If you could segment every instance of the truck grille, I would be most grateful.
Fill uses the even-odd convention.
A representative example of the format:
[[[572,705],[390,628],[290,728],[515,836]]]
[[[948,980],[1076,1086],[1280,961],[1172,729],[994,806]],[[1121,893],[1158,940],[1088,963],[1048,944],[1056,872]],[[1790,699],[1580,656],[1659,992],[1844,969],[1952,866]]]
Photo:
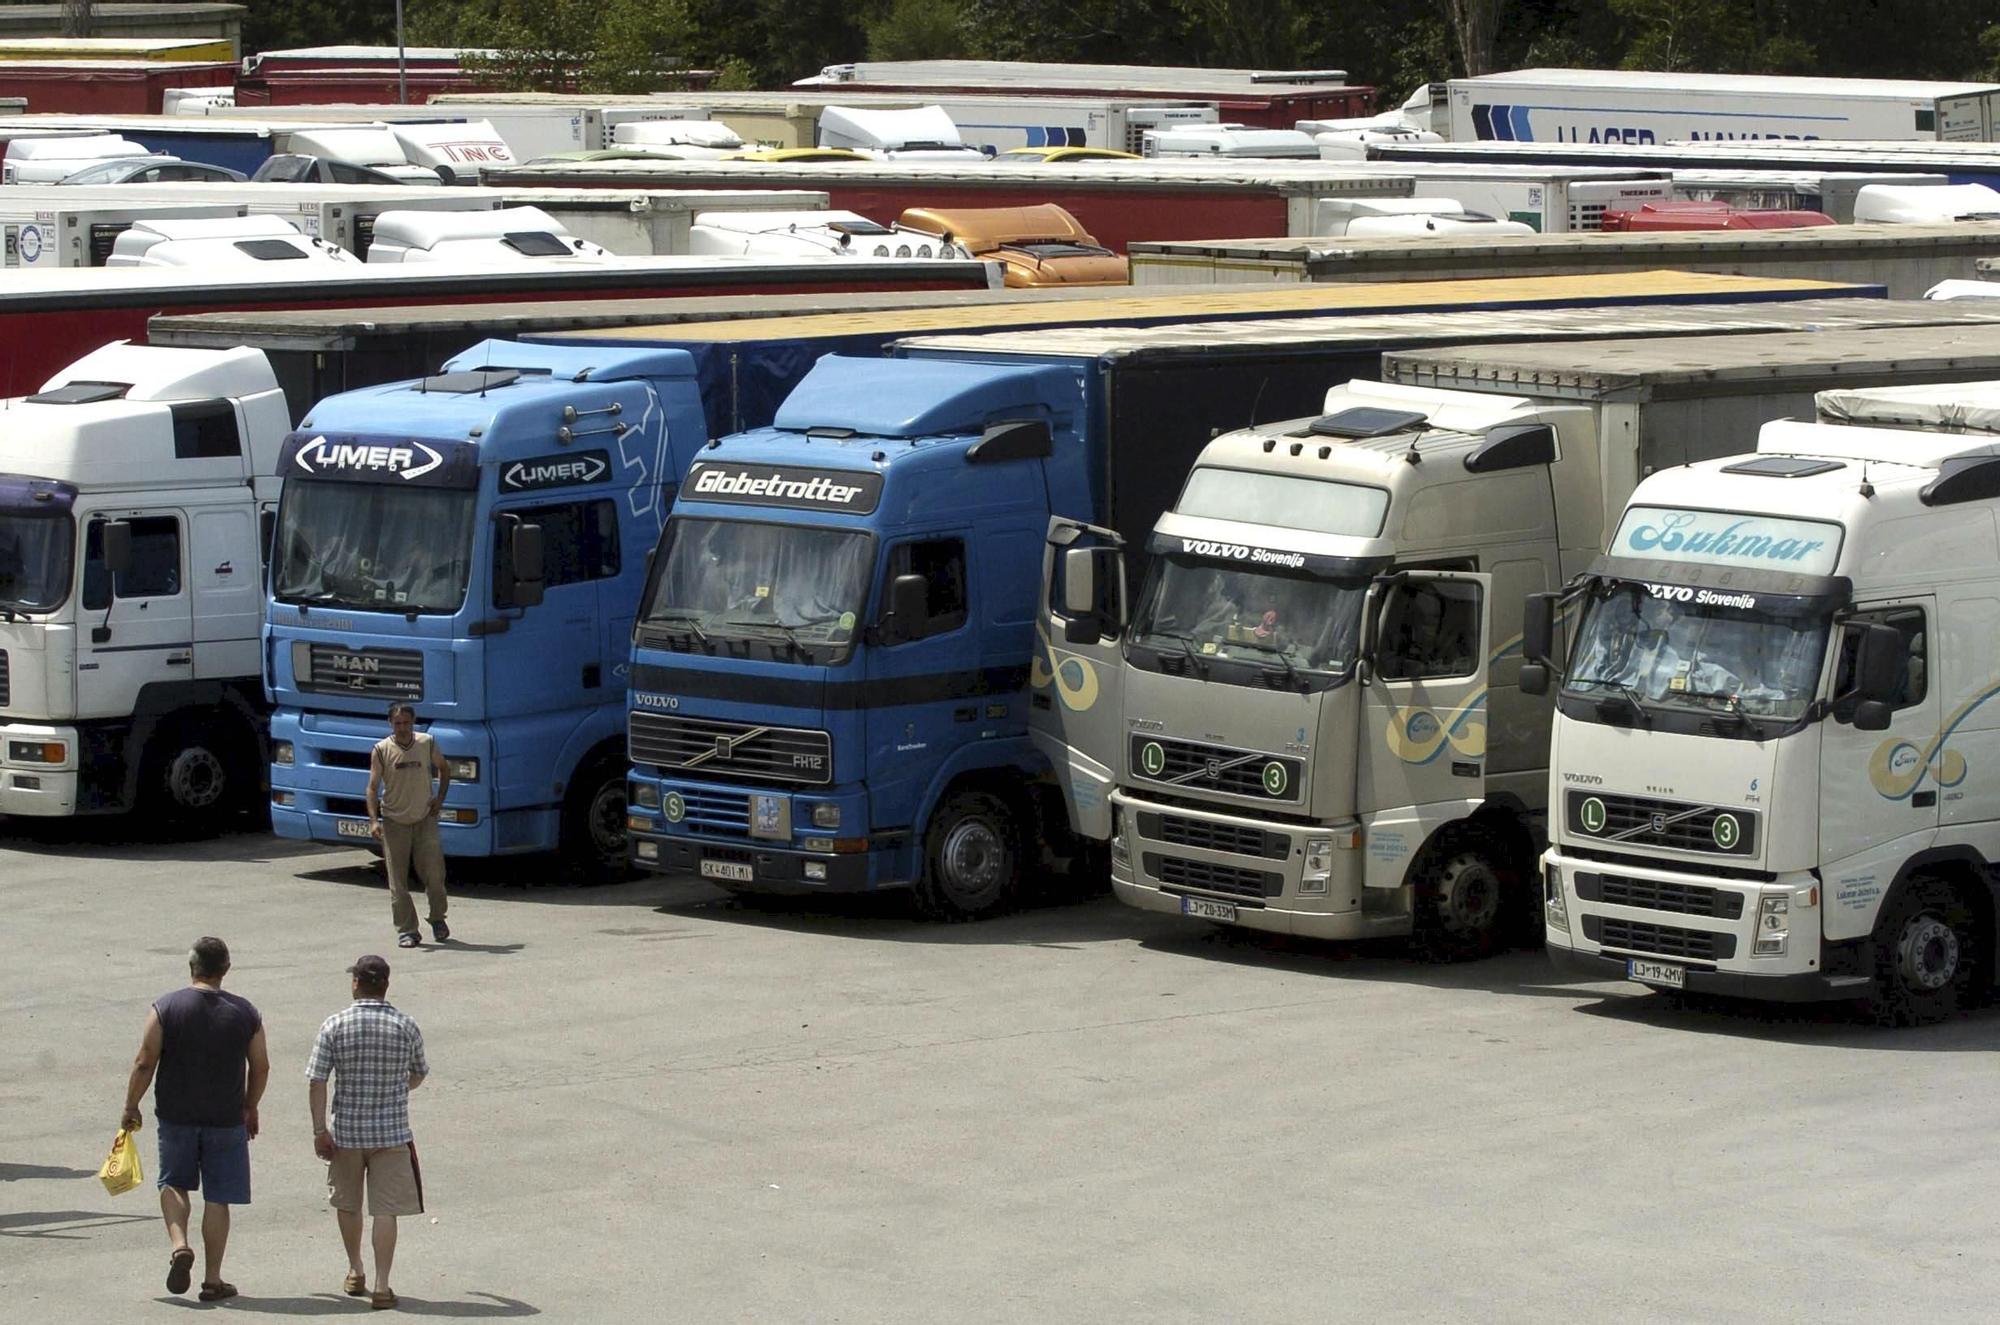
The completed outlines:
[[[1743,893],[1698,885],[1579,871],[1574,877],[1579,899],[1599,903],[1733,920],[1741,918],[1744,906]]]
[[[1288,858],[1291,840],[1285,834],[1264,832],[1258,829],[1169,814],[1142,813],[1137,816],[1139,833],[1144,837],[1174,845],[1279,860]]]
[[[1160,785],[1209,791],[1267,801],[1294,802],[1300,797],[1302,765],[1299,760],[1258,752],[1156,736],[1138,735],[1131,740],[1130,766],[1135,777]]]
[[[1653,847],[1692,852],[1738,856],[1754,856],[1757,845],[1758,816],[1755,812],[1651,798],[1572,790],[1566,796],[1565,821],[1570,832],[1585,839],[1634,847]]]
[[[299,690],[311,693],[360,695],[414,701],[423,698],[423,656],[416,651],[372,649],[354,650],[331,644],[313,643],[308,646],[306,669],[294,669]]]
[[[1264,898],[1280,896],[1283,890],[1283,876],[1279,873],[1245,869],[1147,852],[1141,859],[1146,873],[1166,886],[1191,889],[1262,902]]]
[[[629,718],[628,747],[632,763],[653,766],[670,773],[719,780],[750,779],[819,787],[831,782],[830,739],[826,732],[634,711]]]
[[[1584,916],[1582,926],[1586,938],[1607,948],[1699,961],[1713,961],[1734,957],[1736,948],[1736,935],[1595,916]]]
[[[11,690],[10,667],[7,651],[0,650],[0,707],[5,707],[11,703]]]
[[[726,834],[739,837],[747,837],[749,829],[749,814],[748,799],[745,795],[689,788],[681,793],[684,808],[683,824],[694,831]]]

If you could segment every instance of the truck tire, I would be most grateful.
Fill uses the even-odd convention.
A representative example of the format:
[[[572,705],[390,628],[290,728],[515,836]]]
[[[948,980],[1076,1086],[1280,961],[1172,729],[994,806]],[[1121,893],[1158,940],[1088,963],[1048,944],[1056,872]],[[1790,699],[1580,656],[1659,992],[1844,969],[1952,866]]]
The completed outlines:
[[[1443,962],[1469,960],[1489,955],[1497,946],[1506,912],[1505,874],[1484,844],[1461,842],[1430,853],[1416,869],[1412,944],[1414,950],[1422,960]]]
[[[627,780],[624,768],[616,763],[602,762],[587,765],[573,780],[564,802],[558,848],[567,876],[580,884],[620,882],[630,877],[625,825],[627,806]]]
[[[997,914],[1015,904],[1020,885],[1023,855],[1016,818],[1003,800],[985,791],[967,790],[950,794],[934,813],[926,836],[922,871],[914,892],[919,911],[930,919],[951,922],[976,920]]]
[[[1938,1021],[1952,1014],[1961,1005],[1981,964],[1973,913],[1954,889],[1942,880],[1922,878],[1910,880],[1889,902],[1879,919],[1871,942],[1874,982],[1866,1007],[1872,1017],[1884,1026],[1913,1026]]]
[[[212,833],[228,815],[246,807],[254,779],[237,727],[224,718],[203,722],[182,718],[161,726],[148,742],[142,756],[138,802],[140,811],[163,827],[190,833]]]

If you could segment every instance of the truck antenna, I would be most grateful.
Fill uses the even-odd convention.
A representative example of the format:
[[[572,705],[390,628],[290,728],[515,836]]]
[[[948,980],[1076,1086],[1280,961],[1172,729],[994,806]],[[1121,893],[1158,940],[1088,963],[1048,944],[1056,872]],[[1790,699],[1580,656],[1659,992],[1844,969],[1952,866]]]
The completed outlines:
[[[1862,476],[1858,494],[1867,499],[1871,499],[1875,494],[1875,489],[1868,476],[1868,461],[1864,459]]]

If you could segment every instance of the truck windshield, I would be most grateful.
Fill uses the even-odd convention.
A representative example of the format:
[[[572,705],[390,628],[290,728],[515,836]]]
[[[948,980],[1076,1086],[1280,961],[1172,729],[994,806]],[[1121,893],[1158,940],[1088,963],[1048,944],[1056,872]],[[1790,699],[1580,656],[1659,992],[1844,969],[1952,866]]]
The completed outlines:
[[[843,648],[852,641],[865,596],[871,557],[870,538],[858,531],[753,521],[676,517],[669,522],[661,568],[646,609],[645,623],[669,630],[691,630],[696,636],[782,635],[793,645]]]
[[[68,594],[72,563],[73,525],[68,515],[33,515],[0,510],[0,610],[34,612],[48,611],[60,605]]]
[[[1816,692],[1829,628],[1827,616],[1782,616],[1742,605],[1748,595],[1690,592],[1668,585],[1666,597],[1637,582],[1607,582],[1592,592],[1581,613],[1565,692],[1592,698],[1615,696],[1647,705],[1709,713],[1724,712],[1790,721],[1800,719]]]
[[[278,601],[373,611],[454,613],[465,599],[476,494],[468,490],[293,479],[285,485],[274,554],[273,592]]]
[[[1197,659],[1235,661],[1347,675],[1356,655],[1366,580],[1334,580],[1223,565],[1170,555],[1158,558],[1131,633],[1135,643],[1192,653]]]

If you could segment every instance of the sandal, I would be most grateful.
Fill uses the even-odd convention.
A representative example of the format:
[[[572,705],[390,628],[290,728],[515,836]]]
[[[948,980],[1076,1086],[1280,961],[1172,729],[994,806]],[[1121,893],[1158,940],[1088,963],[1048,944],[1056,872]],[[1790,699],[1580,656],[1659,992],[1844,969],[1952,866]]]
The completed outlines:
[[[205,1302],[220,1301],[238,1296],[238,1289],[232,1284],[220,1281],[212,1284],[203,1283],[198,1294],[198,1300]]]
[[[350,1273],[343,1279],[343,1291],[346,1295],[361,1297],[371,1296],[366,1284],[366,1277],[364,1273]]]
[[[375,1292],[370,1295],[370,1305],[372,1309],[391,1309],[398,1306],[398,1298],[392,1291],[384,1289]]]
[[[398,944],[399,948],[412,949],[421,946],[421,938],[419,933],[413,932],[406,932],[399,935]]]
[[[170,1258],[170,1267],[166,1282],[166,1288],[169,1293],[176,1294],[185,1293],[190,1286],[192,1269],[195,1254],[192,1248],[185,1247],[172,1251]]]

